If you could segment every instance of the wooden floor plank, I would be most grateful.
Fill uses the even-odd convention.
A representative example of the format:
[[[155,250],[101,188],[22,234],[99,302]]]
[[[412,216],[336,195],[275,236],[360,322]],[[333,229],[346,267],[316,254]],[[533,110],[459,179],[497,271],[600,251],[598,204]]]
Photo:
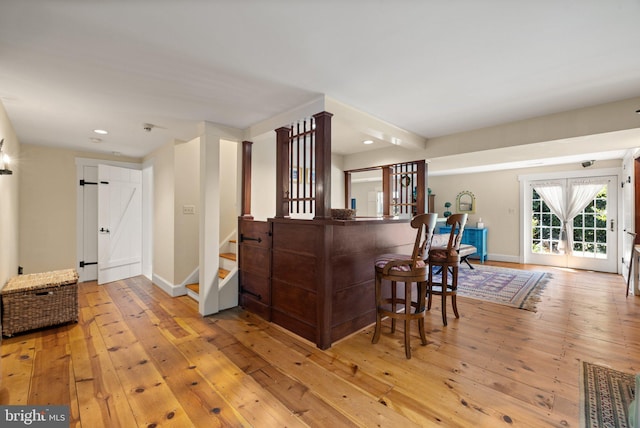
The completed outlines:
[[[35,354],[35,342],[40,333],[34,333],[26,334],[10,339],[5,339],[2,344],[2,349],[0,365],[2,369],[0,375],[0,404],[6,405],[7,404],[24,405],[28,404],[29,394],[29,389],[33,372],[33,366]]]
[[[151,364],[147,364],[150,358],[149,353],[138,340],[136,336],[128,327],[124,321],[122,315],[104,288],[88,297],[88,303],[92,308],[98,327],[115,368],[116,374],[125,391],[128,402],[133,411],[138,426],[157,425],[163,423],[169,423],[175,426],[192,426],[192,422],[167,385],[160,372]]]
[[[117,428],[125,428],[137,425],[133,412],[128,401],[126,392],[119,380],[108,351],[92,313],[91,308],[85,307],[80,310],[79,319],[79,327],[70,331],[70,343],[78,400],[80,419],[83,425],[87,427],[102,425]]]
[[[149,308],[133,296],[129,289],[125,288],[107,290],[124,317],[124,321],[135,334],[140,343],[148,352],[153,364],[189,416],[190,421],[195,426],[219,427],[228,426],[242,426],[246,421],[237,414],[234,408],[226,404],[224,398],[219,395],[215,389],[210,387],[209,383],[199,368],[182,354],[172,340],[176,339],[174,324],[168,320],[171,316],[158,305],[153,308]],[[182,334],[178,335],[180,340],[186,337],[187,332],[181,328]],[[166,330],[160,326],[169,326],[171,330]],[[152,312],[154,317],[148,317]]]
[[[309,342],[238,308],[208,317],[198,315],[198,303],[185,296],[172,298],[141,276],[100,286],[93,283],[79,284],[80,322],[4,338],[1,343],[0,404],[69,404],[72,427],[216,426],[382,426],[447,426],[577,427],[579,423],[579,369],[582,361],[596,362],[630,373],[640,372],[640,296],[623,296],[624,282],[619,275],[536,266],[490,263],[497,265],[550,272],[551,277],[542,294],[535,313],[462,297],[458,299],[461,319],[450,318],[448,327],[443,327],[437,298],[426,320],[428,345],[422,347],[416,329],[412,328],[412,360],[404,357],[402,326],[392,336],[386,323],[379,343],[371,344],[373,327],[367,327],[322,351]]]

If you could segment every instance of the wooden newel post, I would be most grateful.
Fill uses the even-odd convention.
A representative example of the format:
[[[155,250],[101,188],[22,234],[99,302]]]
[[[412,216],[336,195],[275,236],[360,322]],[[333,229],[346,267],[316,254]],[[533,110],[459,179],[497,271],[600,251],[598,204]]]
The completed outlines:
[[[280,218],[289,217],[289,176],[290,172],[289,157],[289,143],[290,127],[281,127],[276,130],[277,138],[276,157],[276,218]]]
[[[416,206],[417,210],[415,214],[422,214],[428,212],[427,191],[426,187],[427,177],[427,173],[426,164],[423,162],[417,164],[417,179]]]
[[[390,216],[391,214],[390,210],[391,200],[391,166],[386,166],[382,168],[383,177],[382,175],[383,200],[383,216]]]
[[[351,182],[352,176],[351,172],[347,171],[344,172],[345,182],[345,203],[344,207],[348,209],[352,208],[351,203],[352,188],[352,184]]]
[[[315,219],[331,218],[331,120],[332,114],[328,112],[321,112],[313,116],[315,121],[315,135],[316,139],[315,144],[315,168],[316,172],[315,195]]]
[[[241,203],[241,216],[248,219],[253,219],[251,212],[251,192],[252,184],[251,180],[252,164],[252,142],[248,141],[242,141],[242,164]]]

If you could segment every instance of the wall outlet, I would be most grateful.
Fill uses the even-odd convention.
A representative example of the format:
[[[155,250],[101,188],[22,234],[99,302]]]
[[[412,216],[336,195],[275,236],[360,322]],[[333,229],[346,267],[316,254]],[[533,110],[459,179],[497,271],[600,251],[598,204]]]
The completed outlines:
[[[195,206],[193,205],[183,205],[183,214],[187,214],[191,215],[195,214]]]

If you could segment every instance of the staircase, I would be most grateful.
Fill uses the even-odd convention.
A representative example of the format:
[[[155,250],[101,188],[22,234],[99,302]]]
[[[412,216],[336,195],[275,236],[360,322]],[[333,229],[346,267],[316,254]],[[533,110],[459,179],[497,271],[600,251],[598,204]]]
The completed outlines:
[[[237,251],[237,241],[234,239],[230,239],[220,247],[218,276],[219,278],[218,283],[220,294],[220,310],[232,307],[237,306],[237,259],[236,253]],[[187,291],[187,295],[198,301],[199,299],[199,284],[195,283],[186,285]]]

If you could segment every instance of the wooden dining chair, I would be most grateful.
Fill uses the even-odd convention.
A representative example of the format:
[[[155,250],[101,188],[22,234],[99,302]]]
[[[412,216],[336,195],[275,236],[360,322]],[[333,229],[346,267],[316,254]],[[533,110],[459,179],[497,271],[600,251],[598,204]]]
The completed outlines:
[[[375,259],[375,284],[376,324],[372,343],[377,343],[380,337],[383,317],[391,317],[391,333],[395,332],[396,320],[404,320],[404,334],[405,354],[407,359],[411,359],[410,336],[410,324],[412,320],[417,320],[420,337],[423,345],[427,344],[424,326],[426,291],[426,282],[428,278],[428,264],[426,260],[428,255],[431,241],[437,220],[437,213],[428,213],[414,216],[410,224],[417,232],[413,250],[411,255],[394,254],[383,254]],[[404,297],[398,297],[398,282],[404,283]],[[413,300],[412,295],[413,283],[416,283],[417,299]],[[386,287],[382,286],[390,284],[390,290]]]
[[[452,307],[456,318],[459,318],[456,299],[457,291],[458,270],[461,260],[460,250],[461,242],[468,214],[464,213],[460,214],[454,214],[448,217],[446,224],[451,227],[447,244],[439,247],[432,246],[428,255],[428,261],[429,267],[428,271],[427,292],[427,310],[430,310],[432,302],[433,295],[442,295],[442,303],[441,301],[443,325],[447,326],[447,318],[446,301],[447,296],[451,296]],[[433,279],[434,269],[442,275],[441,282],[434,283]],[[449,283],[448,277],[451,273],[451,283]]]

